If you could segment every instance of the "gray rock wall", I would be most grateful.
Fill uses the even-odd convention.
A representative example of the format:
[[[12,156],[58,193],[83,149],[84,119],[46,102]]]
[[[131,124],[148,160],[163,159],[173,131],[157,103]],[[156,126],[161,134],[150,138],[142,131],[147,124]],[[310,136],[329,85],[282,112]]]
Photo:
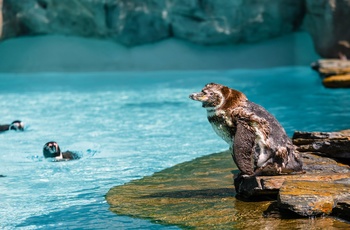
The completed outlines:
[[[316,51],[322,56],[328,58],[338,58],[345,55],[345,56],[350,57],[350,0],[306,0],[308,12],[305,19],[305,25],[313,39]]]
[[[316,51],[322,56],[328,58],[337,58],[341,56],[350,56],[350,0],[212,0],[0,0],[0,6],[2,5],[3,22],[0,26],[2,33],[1,39],[26,35],[51,34],[60,34],[111,39],[127,46],[132,46],[159,41],[166,38],[173,37],[204,45],[223,44],[229,44],[260,41],[295,31],[299,28],[303,20],[306,29],[312,36]]]
[[[109,38],[128,46],[154,42],[170,37],[174,37],[201,44],[218,44],[260,41],[294,31],[300,25],[304,12],[304,0],[230,0],[134,0],[7,0],[3,0],[3,12],[2,39],[25,35],[50,34],[63,34],[81,36]]]

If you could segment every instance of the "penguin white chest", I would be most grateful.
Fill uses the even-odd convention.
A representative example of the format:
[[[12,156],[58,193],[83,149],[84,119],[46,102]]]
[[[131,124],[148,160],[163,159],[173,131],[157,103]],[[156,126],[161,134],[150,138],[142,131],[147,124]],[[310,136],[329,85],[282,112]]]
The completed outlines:
[[[226,142],[230,145],[230,148],[233,144],[233,135],[232,137],[227,127],[221,124],[217,125],[218,124],[211,123],[213,129],[218,136],[219,136]]]
[[[231,120],[230,121],[226,115],[225,117],[225,114],[216,113],[214,114],[209,114],[208,112],[208,119],[213,129],[218,136],[222,138],[225,142],[229,144],[230,148],[231,146],[232,148],[234,139],[233,134],[233,128],[234,128],[232,124],[233,124]]]

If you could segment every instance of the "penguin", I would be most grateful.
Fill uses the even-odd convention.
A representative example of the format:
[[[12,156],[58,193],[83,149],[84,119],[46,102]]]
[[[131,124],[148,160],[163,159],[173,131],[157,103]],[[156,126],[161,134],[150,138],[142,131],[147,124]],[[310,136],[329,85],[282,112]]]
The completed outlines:
[[[63,152],[61,151],[59,145],[56,143],[58,142],[50,141],[45,144],[43,148],[43,154],[45,158],[54,158],[55,161],[63,161],[79,159],[80,157],[78,154],[70,151]]]
[[[16,120],[14,121],[10,124],[8,124],[0,125],[0,132],[2,132],[10,130],[20,131],[24,131],[24,124],[23,122],[19,120]]]
[[[284,129],[274,116],[268,112],[265,108],[248,100],[246,96],[241,92],[223,85],[215,83],[209,83],[203,88],[201,92],[189,94],[189,97],[193,100],[202,102],[202,107],[206,109],[207,113],[207,118],[217,135],[229,144],[232,157],[238,168],[241,172],[242,176],[248,177],[262,175],[274,175],[298,173],[302,173],[302,161],[291,140],[287,135]]]

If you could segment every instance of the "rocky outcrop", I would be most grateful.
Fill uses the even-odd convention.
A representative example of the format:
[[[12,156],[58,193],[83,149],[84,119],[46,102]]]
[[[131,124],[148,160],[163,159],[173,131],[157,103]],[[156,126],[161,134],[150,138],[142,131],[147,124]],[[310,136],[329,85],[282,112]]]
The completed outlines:
[[[350,176],[350,168],[347,166],[338,164],[335,160],[328,158],[321,157],[314,154],[306,153],[301,154],[304,164],[303,169],[306,170],[304,174],[291,175],[271,176],[263,176],[244,178],[235,178],[235,183],[236,193],[243,198],[247,198],[268,195],[277,195],[280,189],[284,183],[288,180],[313,181],[335,180],[342,179],[346,178]],[[341,173],[339,174],[333,172],[335,172]]]
[[[307,30],[311,35],[313,39],[316,51],[324,58],[339,58],[339,56],[345,56],[350,57],[350,22],[349,18],[350,10],[350,0],[306,0],[307,13],[305,19],[305,26]]]
[[[2,38],[26,35],[51,34],[62,34],[93,37],[108,38],[129,46],[158,41],[170,37],[175,37],[202,44],[223,44],[259,41],[294,31],[300,24],[304,14],[303,0],[279,0],[271,1],[267,0],[257,1],[253,0],[241,1],[189,0],[152,0],[148,1],[130,0],[115,1],[111,0],[28,0],[24,1],[12,0],[2,0],[2,9],[3,15]]]
[[[332,158],[346,159],[350,159],[350,130],[345,130],[338,132],[304,132],[296,131],[293,136],[293,142],[299,152],[311,152],[318,155],[325,156]]]
[[[350,227],[349,223],[330,216],[316,217],[311,220],[307,218],[298,218],[289,211],[286,218],[281,218],[283,213],[281,208],[277,206],[277,201],[263,195],[258,196],[256,201],[252,196],[248,202],[235,197],[236,193],[232,184],[232,175],[239,172],[234,165],[229,151],[225,151],[198,158],[191,161],[182,163],[143,178],[131,181],[123,185],[113,187],[106,195],[106,199],[110,206],[110,210],[120,215],[128,215],[134,218],[143,218],[158,223],[168,225],[176,225],[181,228],[210,229],[260,229],[264,226],[276,226],[272,229],[305,229],[305,225],[311,229],[331,229],[335,226],[346,229]],[[275,199],[281,186],[290,176],[275,176],[264,180],[264,186],[269,187]],[[349,176],[348,169],[327,158],[315,156],[316,161],[313,167],[316,172],[328,162],[330,165],[329,170],[345,169],[344,174]],[[345,198],[340,201],[336,201],[331,215],[349,217],[349,202]],[[324,183],[333,180],[340,181],[341,177],[325,175],[319,177]],[[326,187],[314,187],[322,192],[326,196],[328,191],[322,190]],[[284,197],[280,196],[282,201],[286,201],[288,193]],[[306,174],[301,174],[306,179],[302,182],[308,183]],[[341,197],[334,194],[334,200]],[[305,201],[302,205],[309,204]],[[340,185],[335,187],[342,189]],[[295,207],[299,207],[295,201]],[[336,164],[331,167],[331,163]],[[335,192],[335,188],[330,191]],[[289,210],[287,206],[284,210]],[[288,188],[287,192],[292,190]]]
[[[277,195],[277,200],[274,206],[282,213],[293,213],[299,216],[308,217],[313,216],[330,215],[341,216],[347,220],[350,220],[349,206],[350,194],[350,168],[348,164],[350,156],[350,130],[346,130],[339,132],[295,132],[293,138],[293,142],[301,153],[304,165],[304,174],[279,176],[261,176],[246,178],[239,177],[235,178],[235,185],[237,194],[245,199],[267,195]]]
[[[322,83],[325,87],[332,88],[349,88],[350,86],[350,61],[346,60],[334,59],[321,59],[316,62],[312,63],[312,68],[316,71],[318,72],[322,79]]]
[[[350,88],[350,74],[346,74],[348,75],[343,75],[331,76],[324,79],[323,80],[322,82],[325,87],[332,88]]]
[[[334,208],[338,206],[338,208],[344,209],[348,203],[350,196],[349,188],[350,189],[349,174],[345,174],[344,178],[335,180],[333,177],[327,177],[323,180],[319,178],[306,181],[298,180],[286,180],[280,190],[278,196],[278,204],[279,208],[291,211],[303,217],[308,217],[328,215],[332,214]],[[349,215],[349,208],[342,213]]]

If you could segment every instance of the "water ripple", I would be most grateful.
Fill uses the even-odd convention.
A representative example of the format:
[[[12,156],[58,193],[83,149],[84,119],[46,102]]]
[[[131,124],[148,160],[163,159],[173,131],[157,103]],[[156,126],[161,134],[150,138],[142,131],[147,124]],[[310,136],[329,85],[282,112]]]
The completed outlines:
[[[350,95],[347,90],[330,90],[322,87],[317,76],[308,67],[259,70],[238,70],[206,73],[200,72],[169,73],[170,79],[163,73],[133,73],[129,76],[125,73],[92,73],[62,76],[62,74],[0,75],[0,82],[6,81],[12,88],[6,88],[4,84],[0,84],[0,110],[1,123],[10,122],[15,119],[20,119],[28,125],[25,132],[8,132],[0,134],[0,174],[7,177],[1,177],[0,202],[0,222],[7,230],[19,227],[26,229],[50,228],[61,229],[76,229],[82,226],[86,229],[105,229],[107,225],[111,229],[177,229],[171,226],[160,226],[147,221],[118,216],[109,212],[103,195],[113,186],[123,184],[185,161],[204,155],[224,150],[229,147],[212,130],[206,118],[206,113],[199,103],[188,99],[190,93],[200,91],[203,86],[210,81],[221,83],[242,91],[253,101],[263,106],[277,117],[290,135],[296,130],[312,130],[329,131],[349,128],[348,122],[350,115]],[[79,160],[68,162],[49,162],[42,157],[42,148],[45,143],[52,140],[57,141],[63,150],[77,151],[83,157]],[[137,83],[125,80],[133,78],[137,79]]]

